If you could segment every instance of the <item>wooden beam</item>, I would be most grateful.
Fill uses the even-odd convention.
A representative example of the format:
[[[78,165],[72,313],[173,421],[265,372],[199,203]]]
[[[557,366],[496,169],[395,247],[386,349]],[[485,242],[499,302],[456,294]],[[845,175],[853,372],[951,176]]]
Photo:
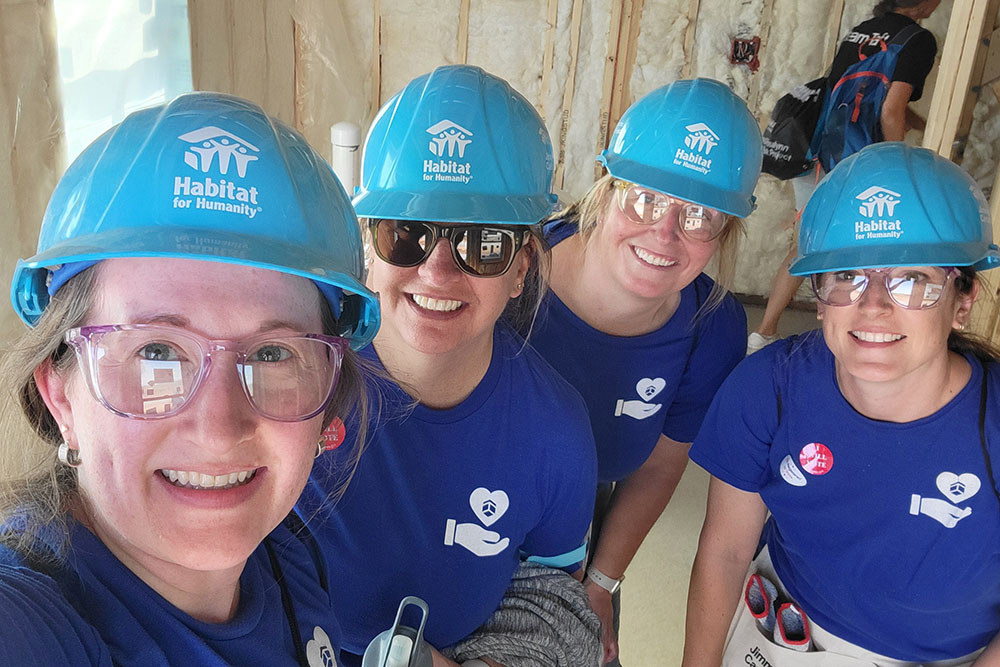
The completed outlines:
[[[609,118],[609,137],[624,112],[632,103],[630,84],[634,69],[637,52],[637,45],[641,27],[644,7],[644,0],[631,0],[631,5],[628,12],[627,33],[623,29],[624,41],[624,57],[620,52]],[[622,35],[620,35],[620,45],[622,41]]]
[[[468,63],[469,20],[470,6],[470,0],[461,0],[460,4],[457,40],[457,58],[460,63],[464,64]]]
[[[243,97],[257,103],[269,113],[288,123],[295,123],[294,81],[295,59],[294,24],[289,4],[269,3],[263,0],[189,0],[188,9],[191,43],[192,78],[195,89],[219,91]]]
[[[684,63],[682,67],[681,79],[691,78],[693,67],[694,52],[693,54],[695,36],[697,28],[697,21],[700,9],[700,0],[689,0],[689,5],[686,14],[688,23],[684,31],[683,45]]]
[[[540,89],[540,113],[544,121],[549,118],[549,111],[547,103],[554,59],[554,40],[558,19],[558,12],[559,0],[548,0],[547,16],[546,20],[547,25],[543,55]]]
[[[957,75],[965,45],[966,36],[972,15],[973,3],[977,0],[960,0],[953,5],[945,40],[941,53],[937,81],[928,114],[927,125],[923,140],[923,146],[940,153],[945,132],[944,126],[950,113]],[[952,140],[949,138],[947,152],[942,154],[950,157]]]
[[[570,42],[570,60],[564,89],[558,141],[558,148],[557,163],[554,171],[553,188],[562,188],[564,181],[568,129],[572,110],[575,91],[575,80],[578,63],[579,47],[581,34],[582,14],[584,0],[573,0],[571,11]]]
[[[371,68],[372,66],[371,79],[371,114],[374,114],[381,106],[381,94],[382,74],[381,70],[382,58],[381,7],[381,0],[373,0],[373,30]]]
[[[840,31],[845,5],[845,0],[832,0],[830,3],[830,10],[826,32],[826,42],[824,48],[824,72],[829,72],[840,44]]]
[[[610,108],[617,63],[619,56],[620,37],[622,30],[622,21],[624,5],[631,0],[616,0],[612,4],[611,16],[609,21],[607,49],[605,63],[601,101],[599,108],[599,124],[596,142],[596,153],[600,153],[606,147],[609,134],[609,126]],[[598,163],[595,167],[595,180],[601,176],[602,168]]]
[[[766,116],[770,110],[762,112],[759,106],[762,75],[757,72],[752,72],[750,89],[747,100],[747,107],[752,112],[760,125]],[[764,54],[769,38],[772,21],[774,0],[764,0],[760,21],[760,31],[759,58]]]
[[[1000,80],[1000,28],[996,28],[991,35],[989,39],[989,47],[985,61],[981,80],[983,84],[991,84],[996,81]]]
[[[942,140],[942,150],[949,149],[948,153],[941,152],[950,158],[956,158],[963,152],[973,120],[973,110],[978,97],[978,91],[988,50],[988,37],[993,30],[994,21],[1000,0],[977,0],[974,5],[956,81],[950,112],[944,126],[944,136]],[[944,142],[950,139],[947,147]]]

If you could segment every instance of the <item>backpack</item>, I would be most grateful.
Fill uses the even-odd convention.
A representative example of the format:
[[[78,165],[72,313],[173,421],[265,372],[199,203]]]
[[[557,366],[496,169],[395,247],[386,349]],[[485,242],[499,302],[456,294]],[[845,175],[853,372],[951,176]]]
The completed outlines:
[[[795,87],[777,101],[763,136],[763,158],[762,171],[783,180],[794,178],[810,170],[813,162],[810,152],[810,147],[824,103],[826,90],[826,76]]]
[[[867,57],[860,52],[866,42],[859,44],[859,61],[848,68],[830,92],[824,105],[812,143],[811,152],[819,161],[824,170],[828,173],[840,161],[870,144],[884,140],[881,124],[881,109],[890,85],[900,52],[909,40],[923,28],[915,24],[906,27],[898,33],[887,43],[881,39],[881,51]]]

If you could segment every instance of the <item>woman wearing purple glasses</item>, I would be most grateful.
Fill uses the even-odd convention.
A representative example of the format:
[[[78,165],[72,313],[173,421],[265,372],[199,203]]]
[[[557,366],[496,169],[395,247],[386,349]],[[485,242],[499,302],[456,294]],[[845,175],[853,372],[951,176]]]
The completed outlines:
[[[246,101],[215,93],[193,93],[131,115],[92,143],[69,168],[50,199],[35,256],[18,264],[12,292],[15,309],[31,329],[4,355],[4,483],[0,488],[0,665],[98,665],[259,664],[322,667],[336,663],[339,633],[332,609],[326,562],[300,521],[288,516],[323,445],[323,426],[359,404],[361,377],[356,348],[368,344],[378,327],[378,300],[363,285],[363,253],[356,217],[331,170],[300,136]],[[30,436],[13,432],[26,420]]]
[[[1000,488],[997,484],[1000,380],[997,352],[964,333],[978,289],[976,272],[1000,265],[985,198],[972,179],[954,164],[932,152],[895,142],[871,145],[840,163],[820,184],[804,210],[793,275],[810,275],[823,329],[776,343],[746,359],[721,386],[690,456],[712,474],[706,517],[690,584],[684,666],[741,664],[752,651],[772,665],[826,664],[886,667],[1000,665]]]

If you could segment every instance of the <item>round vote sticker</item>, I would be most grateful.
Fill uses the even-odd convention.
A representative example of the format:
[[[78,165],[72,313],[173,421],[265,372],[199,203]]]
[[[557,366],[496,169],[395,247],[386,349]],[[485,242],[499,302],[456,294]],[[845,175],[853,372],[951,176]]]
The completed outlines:
[[[832,469],[833,463],[833,455],[829,448],[823,444],[819,443],[809,443],[802,448],[799,455],[799,461],[802,468],[808,473],[814,475],[824,475]]]
[[[334,450],[342,444],[346,435],[346,431],[344,423],[339,417],[335,417],[331,423],[323,433],[322,436],[324,443],[324,450],[329,451]]]

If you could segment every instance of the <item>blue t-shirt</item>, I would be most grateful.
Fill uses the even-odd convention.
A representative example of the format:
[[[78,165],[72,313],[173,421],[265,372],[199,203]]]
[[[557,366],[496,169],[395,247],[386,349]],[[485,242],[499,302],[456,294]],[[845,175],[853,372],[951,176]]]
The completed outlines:
[[[598,450],[598,477],[600,482],[620,481],[640,467],[653,451],[661,434],[681,443],[693,441],[714,394],[726,376],[746,354],[746,313],[729,293],[718,307],[695,320],[697,310],[708,298],[715,282],[703,273],[681,291],[681,300],[674,314],[660,329],[640,336],[628,337],[610,335],[593,328],[576,315],[551,291],[546,296],[530,338],[531,345],[582,394],[588,409]],[[560,221],[546,225],[547,238],[554,244],[568,237],[577,227]]]
[[[759,494],[773,515],[763,533],[777,574],[808,615],[833,634],[869,650],[901,660],[923,662],[959,657],[985,646],[1000,629],[1000,513],[978,434],[982,376],[982,364],[969,356],[973,375],[962,391],[934,415],[904,424],[872,420],[855,411],[842,395],[836,382],[834,360],[819,330],[776,343],[751,356],[737,368],[720,389],[691,452],[691,458],[716,477],[739,489]],[[986,438],[995,470],[1000,469],[1000,366],[988,364]]]
[[[335,456],[320,457],[298,507],[306,518],[321,508],[308,524],[329,554],[337,615],[343,630],[345,652],[362,653],[373,637],[391,626],[401,598],[415,594],[430,605],[424,638],[440,649],[467,637],[496,610],[519,562],[526,557],[548,559],[551,565],[574,570],[584,555],[585,538],[593,509],[596,469],[594,445],[583,403],[577,393],[509,328],[500,323],[494,334],[492,359],[483,380],[461,404],[441,411],[417,404],[393,382],[380,382],[383,399],[381,414],[373,417],[360,464],[344,495],[332,510],[323,507],[335,486],[340,461],[350,457],[351,432]],[[362,353],[377,364],[378,360],[371,346]]]
[[[11,550],[0,546],[0,665],[143,665],[298,665],[281,592],[263,544],[251,555],[240,578],[240,597],[237,612],[230,621],[218,624],[202,622],[177,609],[125,567],[96,536],[76,522],[71,526],[70,549],[65,564],[39,572]],[[326,582],[326,569],[315,546],[296,536],[283,523],[269,535],[291,602],[309,667],[334,667],[338,653],[339,635]]]

